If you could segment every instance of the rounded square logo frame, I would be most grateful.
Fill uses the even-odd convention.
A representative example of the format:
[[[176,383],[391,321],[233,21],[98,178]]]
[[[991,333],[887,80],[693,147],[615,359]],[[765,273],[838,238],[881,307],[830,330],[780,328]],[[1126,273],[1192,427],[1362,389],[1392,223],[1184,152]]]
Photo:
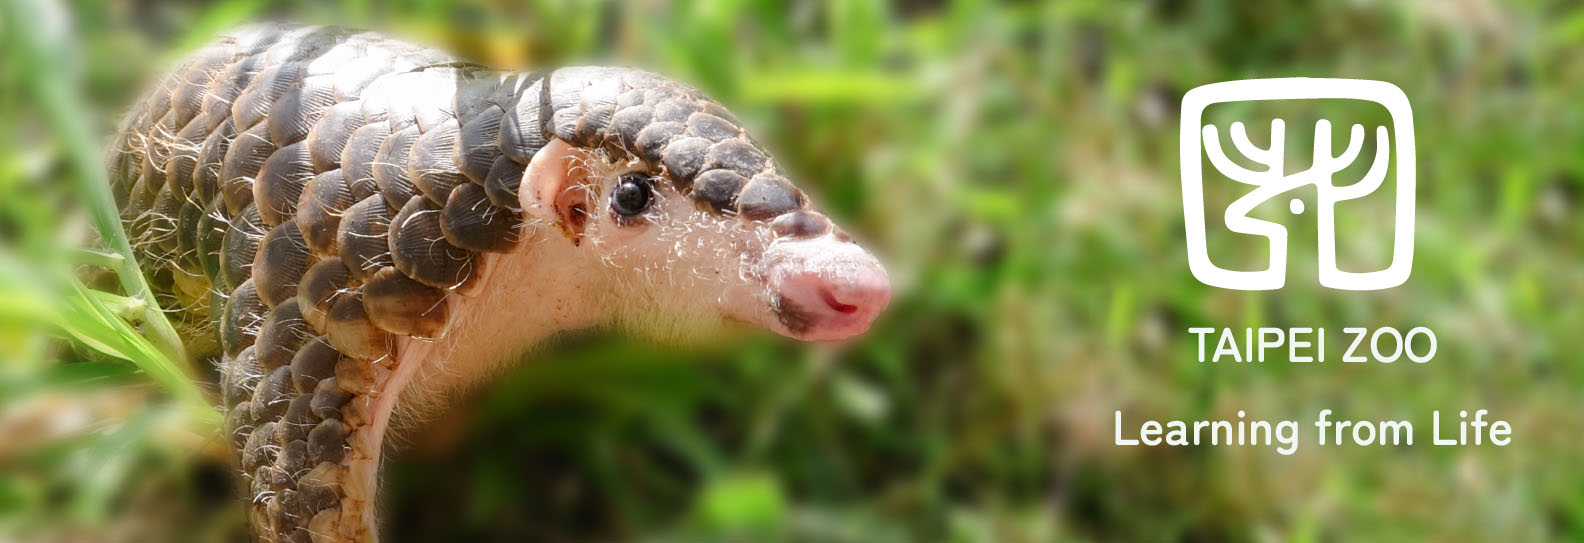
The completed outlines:
[[[1191,273],[1204,284],[1232,290],[1275,290],[1285,285],[1287,237],[1285,228],[1271,222],[1262,232],[1270,241],[1270,266],[1263,270],[1247,271],[1229,270],[1215,265],[1209,258],[1206,235],[1202,157],[1206,147],[1201,139],[1203,112],[1210,105],[1227,102],[1320,99],[1354,99],[1380,104],[1388,111],[1392,125],[1396,177],[1395,228],[1391,264],[1383,270],[1355,273],[1336,269],[1334,203],[1373,192],[1326,201],[1327,190],[1336,190],[1327,177],[1324,184],[1314,182],[1323,199],[1316,206],[1320,235],[1319,282],[1326,287],[1344,290],[1378,290],[1402,285],[1411,273],[1414,243],[1415,187],[1415,154],[1412,111],[1406,95],[1392,83],[1369,80],[1314,78],[1278,78],[1218,82],[1194,88],[1184,95],[1180,128],[1181,176],[1188,255]]]

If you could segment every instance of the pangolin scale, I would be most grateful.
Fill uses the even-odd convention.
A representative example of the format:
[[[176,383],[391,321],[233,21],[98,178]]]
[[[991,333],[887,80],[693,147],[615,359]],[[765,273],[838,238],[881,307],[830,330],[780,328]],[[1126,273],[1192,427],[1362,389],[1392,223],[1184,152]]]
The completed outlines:
[[[623,307],[707,306],[706,313],[752,322],[800,339],[837,339],[862,331],[890,296],[883,269],[817,211],[729,112],[694,89],[650,73],[624,68],[576,67],[533,73],[501,73],[368,32],[271,24],[239,29],[190,57],[135,105],[108,154],[112,187],[143,267],[184,330],[190,357],[215,362],[226,425],[246,487],[250,521],[261,539],[285,541],[365,541],[377,539],[374,498],[382,435],[405,384],[478,371],[468,360],[508,358],[547,334],[627,318]],[[630,216],[626,208],[645,201],[651,189],[657,202]],[[602,301],[602,289],[645,302]],[[686,299],[699,290],[718,293],[715,301]],[[661,289],[685,291],[673,301]]]

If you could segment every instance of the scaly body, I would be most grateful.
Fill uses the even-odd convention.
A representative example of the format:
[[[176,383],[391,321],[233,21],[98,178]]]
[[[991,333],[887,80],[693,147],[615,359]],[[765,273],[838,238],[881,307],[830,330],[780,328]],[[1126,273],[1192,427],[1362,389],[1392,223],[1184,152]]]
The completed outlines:
[[[135,106],[109,155],[112,184],[145,271],[176,312],[192,357],[216,363],[228,429],[249,494],[250,519],[261,538],[286,541],[366,541],[378,538],[374,502],[382,440],[395,410],[439,407],[449,392],[483,378],[554,333],[607,325],[663,339],[730,320],[757,324],[794,338],[833,341],[862,332],[890,298],[884,268],[821,215],[725,109],[690,87],[635,69],[579,67],[524,74],[495,72],[374,34],[319,28],[267,25],[241,29],[191,57]]]

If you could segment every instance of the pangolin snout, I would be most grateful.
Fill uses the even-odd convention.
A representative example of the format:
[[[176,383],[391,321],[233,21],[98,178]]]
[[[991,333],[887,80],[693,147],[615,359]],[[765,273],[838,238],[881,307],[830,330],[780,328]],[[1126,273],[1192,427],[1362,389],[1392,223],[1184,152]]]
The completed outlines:
[[[891,289],[889,278],[884,268],[875,257],[845,237],[833,233],[810,239],[779,239],[766,252],[768,286],[772,295],[773,312],[778,322],[772,328],[792,338],[810,341],[837,341],[863,333],[890,301]]]

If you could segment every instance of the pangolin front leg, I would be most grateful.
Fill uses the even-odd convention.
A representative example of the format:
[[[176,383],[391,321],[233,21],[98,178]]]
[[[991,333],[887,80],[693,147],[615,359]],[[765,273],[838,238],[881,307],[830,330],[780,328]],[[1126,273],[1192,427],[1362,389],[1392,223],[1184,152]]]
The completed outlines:
[[[818,212],[728,111],[693,88],[638,70],[581,66],[534,73],[499,73],[375,34],[320,28],[267,25],[242,29],[193,55],[136,105],[109,154],[113,187],[143,267],[162,293],[179,301],[191,349],[217,359],[221,400],[248,494],[251,522],[262,539],[284,541],[369,541],[377,538],[374,502],[383,437],[396,411],[422,412],[557,332],[605,325],[663,338],[737,321],[757,324],[799,340],[837,340],[863,332],[890,299],[889,281],[881,265]]]

